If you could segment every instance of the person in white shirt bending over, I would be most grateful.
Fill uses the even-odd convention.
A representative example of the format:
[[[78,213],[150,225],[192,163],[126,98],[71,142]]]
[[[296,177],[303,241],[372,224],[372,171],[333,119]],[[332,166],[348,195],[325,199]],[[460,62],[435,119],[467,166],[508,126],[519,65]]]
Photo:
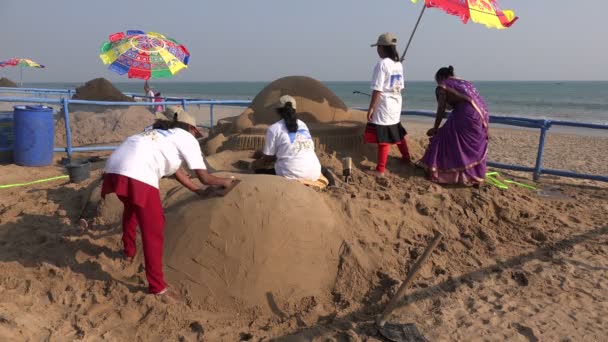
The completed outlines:
[[[165,294],[175,299],[179,299],[179,294],[168,289],[164,279],[162,265],[164,226],[165,222],[159,190],[159,181],[162,177],[172,175],[185,187],[198,194],[205,195],[213,188],[209,186],[220,186],[225,194],[238,183],[233,179],[216,177],[207,172],[199,143],[195,137],[200,135],[194,119],[185,112],[175,113],[173,120],[157,120],[151,129],[128,138],[114,151],[106,163],[102,189],[102,197],[114,192],[124,205],[122,225],[123,233],[124,257],[131,262],[136,254],[136,228],[138,224],[142,235],[146,275],[149,285],[149,292],[153,294]],[[195,185],[180,167],[184,161],[196,174],[201,183],[208,186]]]
[[[254,171],[259,174],[272,174],[296,180],[312,182],[320,180],[327,185],[334,185],[333,176],[321,165],[314,149],[314,142],[306,124],[297,118],[296,109],[296,101],[291,95],[284,95],[278,100],[277,111],[282,119],[272,125],[267,129],[264,150],[256,152],[255,158],[263,162],[275,162],[273,169],[256,168],[254,163]]]
[[[377,48],[377,52],[381,60],[377,62],[373,72],[371,88],[373,90],[367,116],[368,121],[364,136],[366,143],[374,143],[378,145],[378,158],[376,170],[369,170],[368,173],[380,177],[384,176],[390,146],[396,143],[401,153],[403,161],[409,164],[411,160],[405,138],[407,133],[401,123],[402,99],[401,92],[404,86],[403,68],[396,48],[397,42],[396,36],[390,32],[380,35],[376,43],[371,46]]]

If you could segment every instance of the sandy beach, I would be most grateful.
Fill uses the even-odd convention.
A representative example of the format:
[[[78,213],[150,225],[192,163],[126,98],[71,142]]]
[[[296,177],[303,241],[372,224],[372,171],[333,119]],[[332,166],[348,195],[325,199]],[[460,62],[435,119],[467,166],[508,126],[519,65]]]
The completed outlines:
[[[436,229],[446,236],[413,284],[406,303],[397,310],[392,321],[414,322],[429,340],[511,341],[567,340],[576,341],[601,341],[608,333],[605,318],[608,313],[608,188],[605,183],[545,176],[536,185],[529,174],[500,171],[504,177],[535,185],[538,191],[512,186],[506,191],[487,185],[480,189],[438,186],[425,180],[421,171],[390,159],[386,179],[377,180],[360,171],[374,164],[364,155],[356,156],[352,150],[320,152],[321,162],[336,174],[341,174],[341,157],[351,155],[356,158],[353,180],[320,193],[306,188],[293,196],[330,219],[333,233],[323,239],[332,251],[317,261],[328,266],[308,268],[310,279],[323,279],[316,283],[284,283],[269,307],[252,286],[233,288],[239,284],[278,284],[301,261],[279,257],[291,251],[272,252],[277,259],[272,269],[285,269],[278,273],[268,273],[264,263],[250,268],[257,278],[231,273],[231,267],[242,268],[248,258],[241,251],[231,255],[242,264],[224,263],[220,253],[214,265],[223,265],[226,274],[217,279],[233,279],[223,291],[203,300],[184,289],[188,302],[174,303],[146,294],[141,251],[133,265],[127,265],[121,260],[120,207],[94,201],[104,161],[95,163],[92,177],[82,184],[71,184],[63,180],[0,190],[0,338],[6,340],[106,340],[251,341],[383,341],[374,325],[375,316],[381,312]],[[608,159],[602,151],[608,149],[608,138],[556,133],[550,134],[543,164],[547,167],[603,175],[608,174]],[[512,129],[491,129],[490,160],[533,166],[539,133]],[[245,187],[226,202],[242,203],[226,209],[215,199],[203,200],[200,219],[205,221],[210,207],[219,221],[267,212],[272,206],[243,202],[247,192],[261,191],[257,196],[273,202],[271,192],[290,189],[271,176],[262,189]],[[97,127],[119,121],[124,124],[98,140],[108,143],[141,130],[145,122],[119,120],[126,113],[108,110],[101,121],[86,110],[72,113],[81,119],[73,138],[83,144],[100,143],[90,138],[87,117]],[[180,244],[172,231],[187,229],[180,223],[180,199],[188,197],[173,179],[162,179],[161,187],[168,218],[168,240]],[[1,165],[0,184],[8,184],[67,174],[60,165],[37,168]],[[251,151],[224,151],[207,158],[215,169],[235,174],[250,186],[259,181],[237,165],[251,155]],[[429,124],[406,119],[412,154],[420,158],[427,140],[424,134]],[[239,115],[244,108],[215,108],[216,119]],[[254,247],[277,243],[275,234],[254,243]],[[189,109],[201,122],[207,108]],[[138,108],[126,110],[133,116],[148,114]],[[326,228],[316,227],[309,234],[328,234]],[[82,216],[91,222],[85,230],[78,223]],[[306,221],[291,221],[294,227],[306,226]],[[268,220],[269,227],[284,227]],[[223,229],[221,234],[241,234]]]
[[[120,1],[66,2],[5,0],[0,3],[0,31],[6,33],[0,58],[0,341],[174,342],[470,342],[608,342],[608,47],[601,43],[608,1],[585,2],[585,6],[566,6],[557,2],[428,0],[360,2],[195,1],[174,3]]]

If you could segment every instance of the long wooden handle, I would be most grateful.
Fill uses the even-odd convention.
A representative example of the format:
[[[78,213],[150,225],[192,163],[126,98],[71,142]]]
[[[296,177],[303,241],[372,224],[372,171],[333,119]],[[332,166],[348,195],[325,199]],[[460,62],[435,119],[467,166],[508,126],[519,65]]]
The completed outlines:
[[[404,297],[407,289],[409,285],[413,280],[419,271],[428,259],[435,248],[439,243],[443,235],[437,230],[433,239],[427,246],[423,254],[416,262],[412,267],[409,273],[397,292],[394,297],[390,300],[385,309],[378,319],[376,324],[381,327],[385,324],[387,318],[396,307],[400,303]]]

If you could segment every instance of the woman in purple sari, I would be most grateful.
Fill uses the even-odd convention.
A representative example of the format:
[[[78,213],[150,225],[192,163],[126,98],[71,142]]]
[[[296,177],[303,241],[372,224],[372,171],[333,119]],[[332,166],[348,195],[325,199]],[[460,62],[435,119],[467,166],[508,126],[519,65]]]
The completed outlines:
[[[472,185],[481,183],[485,180],[486,166],[486,159],[488,148],[488,131],[489,115],[486,103],[472,83],[454,77],[454,68],[450,66],[441,68],[437,71],[435,78],[437,83],[436,94],[438,105],[435,124],[426,134],[431,137],[430,143],[423,157],[419,163],[426,171],[431,181],[446,184],[461,184]],[[449,117],[443,126],[440,125],[448,107],[453,109]]]

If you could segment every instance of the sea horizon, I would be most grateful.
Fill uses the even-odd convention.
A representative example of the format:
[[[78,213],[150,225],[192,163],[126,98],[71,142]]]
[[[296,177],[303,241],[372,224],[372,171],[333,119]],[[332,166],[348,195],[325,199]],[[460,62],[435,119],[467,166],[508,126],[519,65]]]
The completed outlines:
[[[472,81],[485,99],[492,115],[518,116],[562,120],[602,124],[608,124],[608,98],[605,94],[608,87],[608,81],[553,81],[511,81],[495,81]],[[150,80],[151,86],[161,92],[162,96],[204,99],[229,100],[252,100],[270,81],[246,81],[232,82],[224,81],[218,82],[210,81],[198,82],[194,81]],[[434,94],[435,82],[430,81],[407,81],[404,93],[404,110],[423,110],[434,111],[437,105]],[[367,108],[370,97],[355,92],[369,93],[369,81],[321,81],[351,108]],[[143,94],[143,80],[126,80],[113,83],[117,88],[126,93]],[[87,82],[26,82],[23,86],[41,88],[75,88]]]

